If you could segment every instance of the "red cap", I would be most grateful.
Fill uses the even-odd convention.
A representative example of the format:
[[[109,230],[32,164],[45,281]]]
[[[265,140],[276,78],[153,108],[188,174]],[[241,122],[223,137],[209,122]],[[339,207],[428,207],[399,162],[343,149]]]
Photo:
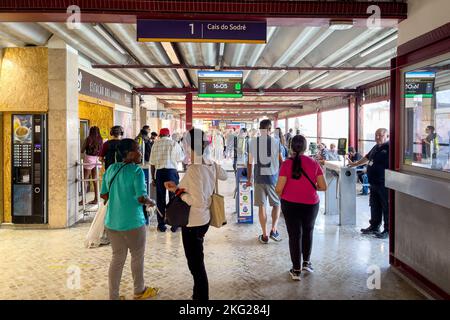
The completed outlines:
[[[168,128],[163,128],[161,129],[160,130],[160,135],[169,136],[170,134],[170,132]]]

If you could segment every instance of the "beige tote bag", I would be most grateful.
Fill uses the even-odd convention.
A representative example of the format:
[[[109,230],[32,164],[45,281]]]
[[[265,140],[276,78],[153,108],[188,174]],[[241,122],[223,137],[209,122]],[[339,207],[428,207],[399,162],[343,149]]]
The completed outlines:
[[[210,225],[219,228],[227,223],[225,213],[224,197],[218,193],[218,164],[214,163],[215,167],[215,189],[212,198],[210,209],[211,216]]]

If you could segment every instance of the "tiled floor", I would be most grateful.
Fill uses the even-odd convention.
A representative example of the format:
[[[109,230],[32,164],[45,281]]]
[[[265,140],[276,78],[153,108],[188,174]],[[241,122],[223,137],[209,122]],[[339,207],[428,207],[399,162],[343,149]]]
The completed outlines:
[[[393,272],[388,263],[388,241],[360,235],[359,228],[366,227],[368,216],[368,197],[358,197],[358,217],[357,228],[338,227],[336,216],[324,216],[322,208],[316,225],[312,258],[316,272],[305,276],[301,282],[293,282],[288,275],[290,264],[287,235],[283,218],[280,219],[279,230],[284,239],[279,243],[271,242],[267,245],[260,244],[256,239],[260,231],[256,214],[254,225],[237,224],[232,197],[234,186],[232,173],[228,181],[220,184],[220,189],[225,196],[229,224],[221,229],[210,228],[205,239],[205,258],[210,284],[210,299],[424,299],[424,297]],[[20,230],[0,229],[0,299],[108,299],[107,274],[111,253],[110,245],[88,250],[83,247],[84,238],[89,228],[87,221],[67,230]],[[157,299],[189,299],[191,295],[192,279],[185,260],[180,233],[156,233],[155,228],[154,217],[148,232],[145,275],[147,284],[162,288]],[[381,288],[373,290],[367,288],[368,270],[372,266],[379,266],[381,273]],[[132,281],[130,269],[130,260],[128,256],[122,280],[121,292],[131,299],[132,291]],[[77,283],[77,271],[80,276]]]

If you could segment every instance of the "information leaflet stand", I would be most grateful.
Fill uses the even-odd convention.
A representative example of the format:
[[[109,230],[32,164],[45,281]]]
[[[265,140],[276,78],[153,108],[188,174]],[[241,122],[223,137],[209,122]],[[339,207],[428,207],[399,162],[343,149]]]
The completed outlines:
[[[244,175],[248,169],[244,168],[237,168],[236,177],[237,189],[236,203],[236,207],[237,217],[238,223],[253,223],[253,187],[246,187],[247,179],[248,178]]]

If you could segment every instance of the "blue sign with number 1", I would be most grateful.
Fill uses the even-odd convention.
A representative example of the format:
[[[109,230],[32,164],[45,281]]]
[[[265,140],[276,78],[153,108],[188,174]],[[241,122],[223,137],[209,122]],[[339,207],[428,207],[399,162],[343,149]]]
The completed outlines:
[[[201,21],[179,20],[162,20],[140,19],[137,22],[137,40],[141,42],[213,42],[236,43],[266,43],[267,29],[267,25],[265,21],[250,22],[230,21]]]

